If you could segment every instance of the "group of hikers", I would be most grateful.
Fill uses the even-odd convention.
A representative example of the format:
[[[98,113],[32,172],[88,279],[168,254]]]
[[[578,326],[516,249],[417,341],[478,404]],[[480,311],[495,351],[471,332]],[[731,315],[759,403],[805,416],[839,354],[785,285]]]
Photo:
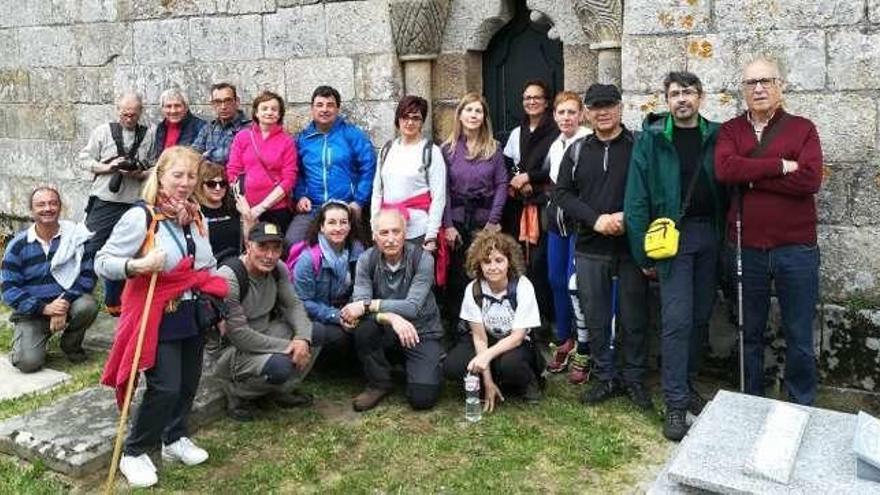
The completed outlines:
[[[485,98],[469,92],[458,103],[449,136],[438,146],[423,134],[429,103],[419,96],[403,96],[395,112],[396,137],[380,147],[340,114],[342,99],[334,87],[320,86],[312,93],[310,125],[294,137],[283,126],[285,102],[269,90],[254,97],[249,121],[233,85],[219,82],[210,89],[215,118],[208,123],[192,114],[185,93],[171,88],[159,97],[163,119],[151,127],[139,123],[144,107],[138,94],[126,93],[117,100],[118,120],[96,127],[78,159],[93,180],[84,225],[60,219],[62,194],[51,186],[37,187],[29,199],[34,224],[7,243],[2,265],[2,300],[13,309],[14,336],[11,363],[24,373],[42,368],[50,335],[61,333],[60,348],[72,362],[84,361],[83,336],[100,309],[91,292],[101,277],[106,311],[120,319],[101,382],[115,388],[121,405],[133,365],[144,374],[145,390],[126,439],[120,469],[133,486],[152,486],[159,479],[148,452],[161,444],[163,459],[195,465],[209,458],[187,435],[186,424],[205,361],[223,382],[229,418],[250,422],[265,405],[286,408],[310,405],[313,397],[297,388],[312,366],[340,362],[365,378],[366,388],[352,400],[355,411],[369,411],[393,391],[393,362],[403,360],[406,399],[413,409],[431,409],[438,401],[445,377],[458,383],[469,373],[480,376],[485,411],[492,411],[509,395],[536,402],[542,398],[545,372],[567,372],[571,384],[591,383],[582,400],[590,406],[624,394],[641,410],[654,410],[645,382],[649,333],[648,283],[659,282],[664,436],[678,442],[688,431],[687,411],[697,415],[706,403],[694,387],[722,268],[736,264],[741,298],[745,392],[763,395],[764,337],[772,283],[779,300],[786,341],[785,387],[792,401],[811,405],[817,391],[812,326],[818,292],[815,195],[820,187],[822,154],[815,125],[783,110],[784,79],[776,62],[760,58],[743,67],[741,86],[747,111],[721,125],[700,115],[705,90],[696,74],[671,71],[662,82],[668,113],[648,114],[640,132],[623,126],[621,93],[615,85],[593,83],[583,96],[567,90],[553,96],[544,81],[527,81],[522,91],[523,119],[503,147],[494,139]],[[552,322],[555,333],[547,363],[534,334]]]

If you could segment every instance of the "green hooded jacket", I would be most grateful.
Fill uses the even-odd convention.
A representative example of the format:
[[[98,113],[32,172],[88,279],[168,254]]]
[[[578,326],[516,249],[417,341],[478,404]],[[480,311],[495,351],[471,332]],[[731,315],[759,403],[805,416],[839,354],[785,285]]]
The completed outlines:
[[[629,169],[624,204],[625,226],[632,256],[638,265],[645,268],[655,265],[662,276],[668,276],[672,258],[654,261],[647,257],[644,248],[644,236],[651,221],[663,217],[670,218],[678,224],[681,219],[682,197],[679,156],[673,143],[674,122],[670,113],[652,114],[644,119],[642,132],[633,149]],[[709,179],[709,187],[715,203],[715,215],[713,222],[719,240],[723,237],[727,200],[725,191],[715,178],[714,163],[714,153],[717,136],[720,125],[699,116],[699,126],[702,136],[702,168]]]

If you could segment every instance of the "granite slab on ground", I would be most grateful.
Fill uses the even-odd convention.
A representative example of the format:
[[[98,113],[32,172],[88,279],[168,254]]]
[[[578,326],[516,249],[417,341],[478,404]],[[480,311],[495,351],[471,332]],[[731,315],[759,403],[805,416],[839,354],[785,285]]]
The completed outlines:
[[[861,494],[880,492],[880,484],[856,478],[856,457],[852,450],[856,419],[854,415],[816,408],[797,406],[811,415],[795,459],[790,481],[787,485],[747,475],[743,469],[771,407],[779,401],[724,391],[720,391],[706,408],[682,442],[668,467],[668,481],[681,485],[683,489],[692,488],[726,494],[803,493]],[[663,490],[663,485],[658,477],[657,490],[651,493],[691,493],[686,491]]]
[[[82,476],[108,466],[113,449],[119,415],[116,405],[113,390],[107,387],[97,386],[79,392],[32,412],[0,422],[0,451],[32,461],[40,460],[51,469],[72,476]],[[193,406],[190,422],[192,430],[215,419],[222,414],[225,400],[219,387],[211,377],[204,377]]]
[[[23,373],[14,367],[10,362],[7,356],[0,356],[0,400],[4,400],[13,399],[31,393],[43,391],[51,388],[67,381],[71,378],[69,374],[51,369],[45,368],[33,373]]]
[[[107,351],[111,348],[113,341],[117,319],[102,311],[86,332],[83,345],[87,349],[98,351]]]

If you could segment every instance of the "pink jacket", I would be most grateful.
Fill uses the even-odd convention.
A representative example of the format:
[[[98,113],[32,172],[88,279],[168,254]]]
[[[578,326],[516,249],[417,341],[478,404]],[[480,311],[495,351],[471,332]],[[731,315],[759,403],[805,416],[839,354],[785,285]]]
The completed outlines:
[[[281,125],[277,125],[272,128],[268,137],[264,140],[256,122],[251,127],[241,130],[235,137],[232,143],[226,170],[228,180],[233,184],[241,174],[245,174],[245,197],[249,205],[255,205],[264,199],[279,184],[285,192],[284,198],[276,203],[271,209],[275,210],[289,207],[290,193],[295,185],[298,167],[296,145],[290,134],[285,131]]]

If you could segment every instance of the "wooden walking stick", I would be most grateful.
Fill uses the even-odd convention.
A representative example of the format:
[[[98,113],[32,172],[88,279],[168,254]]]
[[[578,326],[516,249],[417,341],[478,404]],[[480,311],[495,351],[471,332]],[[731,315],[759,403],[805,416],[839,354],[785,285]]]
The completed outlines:
[[[118,466],[131,400],[133,395],[135,378],[136,378],[145,334],[148,317],[158,276],[158,272],[153,272],[150,281],[144,305],[144,308],[140,323],[134,355],[129,378],[126,387],[126,392],[117,429],[115,444],[104,492],[108,495],[114,493],[114,484],[115,474]]]

